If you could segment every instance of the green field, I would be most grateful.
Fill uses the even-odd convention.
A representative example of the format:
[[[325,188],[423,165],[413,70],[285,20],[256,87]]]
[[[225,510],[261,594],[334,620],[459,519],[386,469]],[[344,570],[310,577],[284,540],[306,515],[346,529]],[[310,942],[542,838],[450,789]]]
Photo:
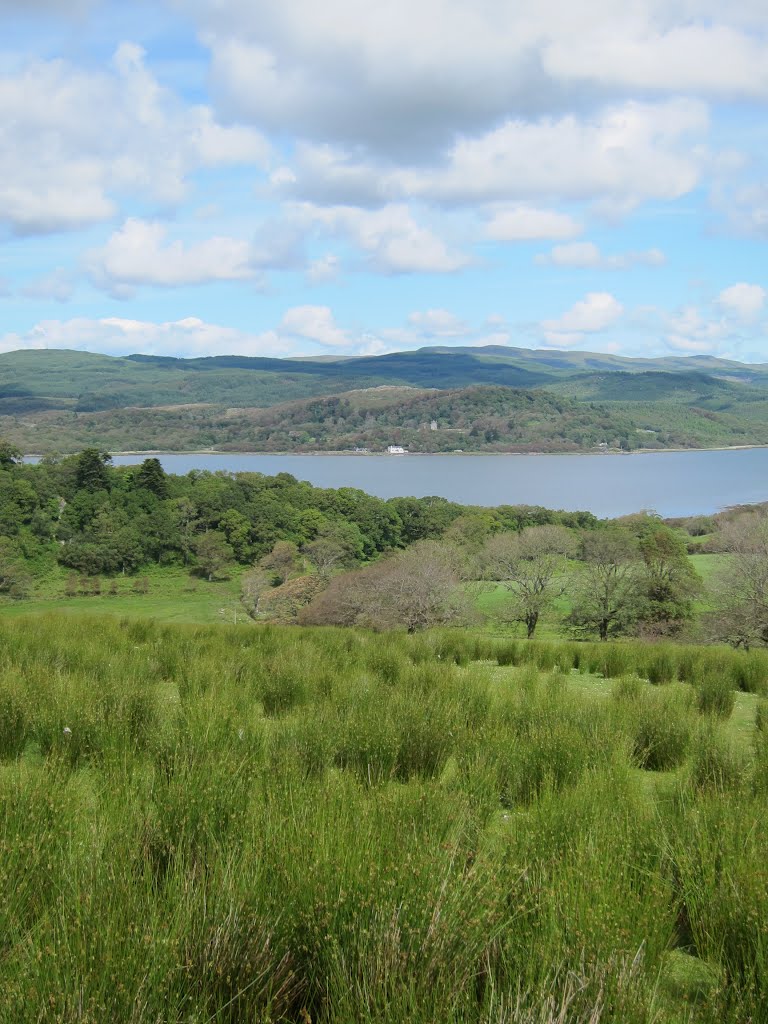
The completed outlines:
[[[209,582],[203,578],[193,576],[182,568],[153,568],[138,577],[116,577],[113,582],[118,593],[110,594],[113,579],[102,580],[102,592],[99,596],[83,595],[64,597],[65,572],[52,572],[34,599],[25,601],[6,601],[0,604],[0,619],[54,612],[71,615],[94,614],[133,618],[148,618],[159,622],[196,624],[235,623],[247,618],[239,599],[241,569],[237,567],[230,570],[226,578]],[[136,579],[146,579],[148,587],[148,593],[136,593]]]
[[[744,1024],[768,1019],[766,819],[768,655],[668,645],[525,642],[453,631],[375,636],[364,631],[244,626],[182,626],[141,619],[48,614],[0,621],[0,1020],[148,1024],[414,1022],[418,1024]]]

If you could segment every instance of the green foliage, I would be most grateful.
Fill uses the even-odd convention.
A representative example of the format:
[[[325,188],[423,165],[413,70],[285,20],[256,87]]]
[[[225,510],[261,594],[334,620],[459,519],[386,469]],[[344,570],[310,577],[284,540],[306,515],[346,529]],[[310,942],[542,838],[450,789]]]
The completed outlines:
[[[416,636],[271,627],[167,627],[154,622],[53,616],[0,623],[0,1018],[25,1024],[42,1018],[133,1024],[256,1021],[485,1024],[489,1021],[610,1024],[735,1024],[764,1018],[768,955],[760,926],[768,907],[763,860],[768,834],[757,768],[723,758],[725,726],[712,719],[699,735],[692,687],[678,683],[654,688],[636,676],[617,683],[612,699],[596,677],[569,674],[569,666],[620,648],[641,663],[645,645],[516,643],[446,630]],[[670,947],[683,946],[703,981],[694,1000],[678,972],[668,979]],[[679,784],[664,769],[680,768]]]
[[[602,442],[626,451],[643,447],[698,447],[767,442],[765,373],[760,368],[702,360],[696,369],[675,359],[662,360],[649,372],[648,363],[586,353],[553,356],[543,351],[450,348],[340,360],[303,361],[228,356],[186,360],[144,356],[117,358],[74,352],[13,352],[0,356],[4,385],[0,406],[0,429],[14,446],[39,452],[72,451],[95,444],[113,450],[184,450],[215,446],[230,450],[321,450],[402,443],[418,451],[485,450],[582,451]],[[726,369],[731,381],[720,380]]]
[[[666,771],[680,765],[685,758],[696,723],[691,705],[690,694],[686,691],[663,691],[653,690],[642,684],[637,677],[628,677],[618,681],[612,694],[618,714],[618,727],[629,736],[633,756],[639,767],[652,771]]]
[[[701,712],[715,715],[722,718],[729,718],[733,711],[735,700],[735,695],[732,680],[725,676],[718,673],[710,673],[705,676],[697,686],[697,706]]]

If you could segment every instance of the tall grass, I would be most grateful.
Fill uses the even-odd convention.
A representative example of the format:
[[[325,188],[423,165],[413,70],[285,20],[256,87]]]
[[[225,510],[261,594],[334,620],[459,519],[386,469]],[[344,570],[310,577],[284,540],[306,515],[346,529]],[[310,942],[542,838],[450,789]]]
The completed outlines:
[[[506,644],[449,630],[420,637],[266,627],[162,627],[150,622],[51,618],[0,624],[0,1021],[172,1024],[443,1022],[454,1024],[705,1024],[764,1020],[768,954],[759,925],[768,911],[762,732],[758,728],[750,762],[730,749],[719,715],[699,715],[695,686],[673,681],[650,685],[648,653],[640,645]],[[669,950],[681,944],[727,982],[698,1004],[664,983]],[[570,686],[571,668],[623,674],[609,700],[581,695]],[[693,668],[722,679],[721,653],[708,668],[704,651]]]

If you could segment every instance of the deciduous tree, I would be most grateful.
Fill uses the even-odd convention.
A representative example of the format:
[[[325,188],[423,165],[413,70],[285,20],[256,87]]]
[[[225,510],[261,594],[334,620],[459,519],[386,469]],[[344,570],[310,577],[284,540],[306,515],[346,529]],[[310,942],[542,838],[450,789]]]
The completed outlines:
[[[566,560],[567,556],[574,553],[577,545],[572,533],[559,525],[530,526],[517,533],[504,533],[492,538],[486,546],[484,553],[488,577],[505,585],[509,593],[509,601],[505,613],[508,618],[524,624],[528,639],[533,637],[541,615],[551,608],[556,598],[564,593]]]
[[[602,640],[627,632],[642,615],[644,594],[640,554],[637,542],[627,531],[617,528],[609,528],[584,534],[582,554],[585,564],[575,577],[572,590],[573,602],[568,622],[575,632],[587,635],[596,634]]]
[[[715,606],[713,613],[708,618],[710,637],[746,649],[758,645],[768,644],[768,519],[762,514],[756,512],[743,514],[724,524],[721,534],[721,542],[728,558],[714,577],[712,589]]]

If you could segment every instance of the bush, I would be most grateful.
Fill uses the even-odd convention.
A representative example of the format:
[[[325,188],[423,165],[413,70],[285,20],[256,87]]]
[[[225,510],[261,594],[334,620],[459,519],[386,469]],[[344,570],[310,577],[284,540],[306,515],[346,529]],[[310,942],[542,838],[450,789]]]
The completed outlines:
[[[730,679],[717,674],[718,675],[706,675],[696,688],[696,698],[698,710],[702,713],[712,714],[725,719],[729,718],[735,705],[735,694]]]
[[[744,779],[745,769],[744,761],[716,729],[705,725],[697,735],[690,764],[689,784],[698,791],[728,792],[739,789]]]
[[[614,688],[612,695],[619,729],[629,737],[632,747],[632,755],[639,767],[652,771],[665,771],[677,767],[685,758],[691,738],[693,723],[688,695],[681,691],[657,692],[635,678],[621,679]]]

